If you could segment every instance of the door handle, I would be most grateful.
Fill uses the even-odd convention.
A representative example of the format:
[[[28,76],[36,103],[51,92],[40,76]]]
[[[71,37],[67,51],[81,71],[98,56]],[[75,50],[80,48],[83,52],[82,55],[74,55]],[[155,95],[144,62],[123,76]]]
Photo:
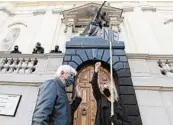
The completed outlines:
[[[84,106],[83,106],[82,110],[82,114],[84,117],[87,113],[86,107]]]

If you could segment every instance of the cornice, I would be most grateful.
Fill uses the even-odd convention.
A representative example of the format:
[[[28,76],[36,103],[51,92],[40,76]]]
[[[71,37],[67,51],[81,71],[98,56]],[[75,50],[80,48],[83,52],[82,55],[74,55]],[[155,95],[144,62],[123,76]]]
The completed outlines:
[[[6,13],[8,16],[14,16],[15,15],[14,10],[14,6],[11,4],[8,3],[4,4],[0,4],[0,12]]]
[[[33,13],[34,16],[39,15],[43,15],[47,12],[46,11],[45,9],[37,9],[39,10],[35,10]]]
[[[131,53],[127,53],[127,58],[130,59],[140,59],[153,60],[157,60],[161,59],[166,60],[166,59],[171,60],[173,60],[173,54],[171,55],[172,54],[168,55],[160,54],[161,55],[157,54],[159,55],[154,54],[156,55],[152,54],[141,54]]]

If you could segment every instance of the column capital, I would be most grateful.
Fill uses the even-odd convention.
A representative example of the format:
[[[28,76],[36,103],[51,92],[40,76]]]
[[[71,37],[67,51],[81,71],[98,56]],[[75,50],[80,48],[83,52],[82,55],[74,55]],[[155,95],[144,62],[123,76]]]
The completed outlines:
[[[62,19],[62,21],[65,25],[66,26],[64,32],[66,33],[68,28],[72,27],[72,32],[76,32],[75,27],[75,19],[71,17],[70,18],[64,19]]]
[[[117,26],[121,24],[124,19],[124,17],[118,18],[120,17],[110,17],[110,21],[109,24],[113,26]]]
[[[73,17],[69,17],[67,18],[63,18],[62,21],[65,25],[70,26],[74,25],[75,23],[75,18]]]

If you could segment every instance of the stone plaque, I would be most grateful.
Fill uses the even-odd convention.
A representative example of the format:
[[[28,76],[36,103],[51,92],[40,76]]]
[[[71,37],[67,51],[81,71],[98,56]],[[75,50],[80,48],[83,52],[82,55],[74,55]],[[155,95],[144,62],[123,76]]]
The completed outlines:
[[[4,94],[0,93],[0,115],[11,116],[15,116],[19,103],[21,99],[21,95],[9,94]]]

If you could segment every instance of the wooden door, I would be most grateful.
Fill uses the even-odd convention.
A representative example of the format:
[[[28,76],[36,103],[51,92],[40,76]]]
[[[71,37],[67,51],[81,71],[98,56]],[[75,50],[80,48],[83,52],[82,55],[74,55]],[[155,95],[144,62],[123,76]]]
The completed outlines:
[[[77,75],[77,79],[76,84],[79,84],[83,90],[83,93],[82,102],[76,111],[74,117],[74,125],[94,125],[96,112],[96,102],[94,97],[93,96],[91,84],[89,82],[91,81],[93,73],[94,73],[94,68],[93,66],[89,66],[87,67],[81,71],[80,70],[78,77]],[[110,83],[109,82],[110,78],[109,73],[108,71],[102,68],[101,69],[99,73],[98,82]]]

